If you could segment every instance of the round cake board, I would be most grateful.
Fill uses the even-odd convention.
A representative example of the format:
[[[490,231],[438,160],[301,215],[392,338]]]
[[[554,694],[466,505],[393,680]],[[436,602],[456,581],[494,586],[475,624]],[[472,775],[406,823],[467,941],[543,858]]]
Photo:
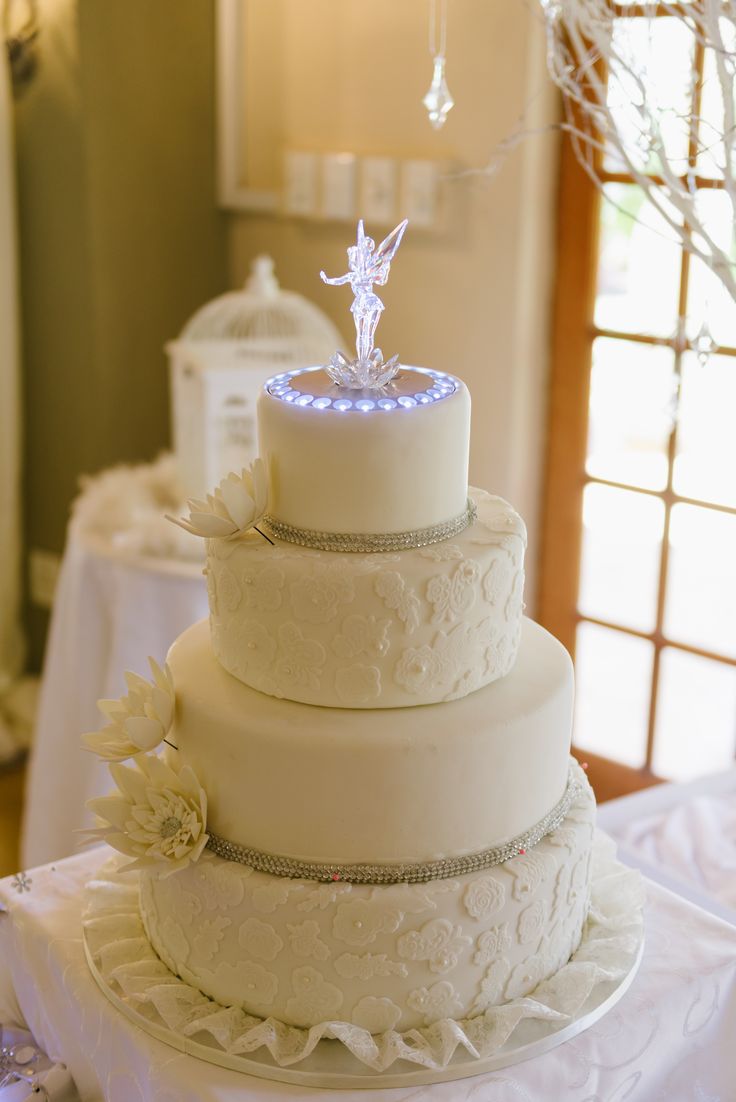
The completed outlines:
[[[402,1070],[394,1067],[384,1072],[375,1071],[359,1061],[339,1041],[321,1040],[312,1054],[300,1061],[298,1067],[278,1067],[265,1048],[246,1055],[233,1055],[216,1048],[214,1043],[198,1042],[175,1032],[124,1002],[114,991],[93,960],[86,934],[84,938],[85,954],[94,978],[102,991],[121,1013],[145,1032],[179,1051],[217,1065],[261,1078],[321,1089],[373,1089],[432,1084],[477,1076],[537,1057],[576,1037],[595,1023],[617,1004],[627,991],[636,975],[643,955],[644,939],[642,935],[629,971],[618,981],[598,984],[578,1012],[562,1025],[532,1020],[520,1023],[507,1043],[488,1058],[473,1058],[463,1049],[459,1049],[451,1061],[443,1069],[425,1069],[404,1061]]]

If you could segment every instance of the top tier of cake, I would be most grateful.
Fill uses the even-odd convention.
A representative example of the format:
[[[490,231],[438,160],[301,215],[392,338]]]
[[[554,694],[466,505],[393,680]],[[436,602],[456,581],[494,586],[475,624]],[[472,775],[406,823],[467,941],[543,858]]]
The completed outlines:
[[[425,529],[456,521],[467,509],[470,420],[470,396],[464,383],[450,375],[414,367],[404,367],[383,392],[352,390],[335,385],[322,368],[310,368],[277,376],[267,383],[258,402],[260,452],[267,465],[270,487],[269,513],[279,522],[303,530],[343,534],[391,534]]]

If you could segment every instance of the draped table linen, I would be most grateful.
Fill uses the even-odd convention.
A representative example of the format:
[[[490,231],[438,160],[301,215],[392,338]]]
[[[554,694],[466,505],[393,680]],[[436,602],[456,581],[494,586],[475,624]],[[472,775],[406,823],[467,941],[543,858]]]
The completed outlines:
[[[645,875],[702,907],[736,925],[736,768],[686,783],[660,785],[598,806],[598,825],[617,840],[620,860],[641,869]]]
[[[80,748],[80,734],[100,728],[106,722],[96,707],[100,698],[116,698],[126,692],[124,674],[127,669],[149,677],[148,655],[162,663],[175,637],[209,612],[201,563],[120,553],[108,540],[83,532],[72,522],[57,589],[46,654],[34,743],[28,773],[22,839],[22,862],[28,867],[74,854],[78,848],[77,829],[93,825],[85,804],[89,798],[105,794],[112,787],[107,769],[96,756]]]
[[[84,958],[81,934],[83,889],[110,851],[94,849],[55,864],[31,870],[25,879],[0,881],[0,902],[8,911],[0,917],[0,1020],[28,1027],[51,1058],[68,1064],[83,1102],[224,1102],[228,1100],[283,1102],[320,1096],[347,1102],[479,1102],[683,1102],[732,1102],[736,1071],[736,929],[655,884],[647,883],[646,940],[643,964],[630,990],[613,1010],[589,1030],[551,1052],[523,1064],[468,1079],[426,1087],[316,1092],[312,1089],[262,1080],[196,1060],[148,1036],[119,1013],[96,986]]]

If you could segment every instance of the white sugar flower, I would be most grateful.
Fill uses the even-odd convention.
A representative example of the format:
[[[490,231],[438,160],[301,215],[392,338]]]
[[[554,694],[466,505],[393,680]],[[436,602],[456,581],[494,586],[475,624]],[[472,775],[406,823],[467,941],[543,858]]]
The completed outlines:
[[[83,735],[81,739],[83,746],[108,761],[121,761],[157,747],[168,734],[174,718],[175,693],[171,672],[167,664],[162,670],[152,657],[148,659],[153,677],[152,682],[132,672],[126,672],[125,677],[129,692],[118,700],[100,700],[97,705],[110,722],[101,730]]]
[[[158,866],[165,875],[198,860],[208,840],[206,829],[207,798],[190,766],[178,768],[169,765],[156,755],[142,755],[134,759],[133,766],[110,764],[110,771],[119,793],[89,800],[86,806],[103,821],[103,825],[86,832],[135,860],[122,867],[128,869]]]
[[[167,518],[192,534],[207,538],[225,538],[241,534],[256,526],[267,510],[268,484],[265,462],[257,457],[248,469],[244,469],[239,476],[231,472],[205,500],[190,499],[187,503],[189,518]]]

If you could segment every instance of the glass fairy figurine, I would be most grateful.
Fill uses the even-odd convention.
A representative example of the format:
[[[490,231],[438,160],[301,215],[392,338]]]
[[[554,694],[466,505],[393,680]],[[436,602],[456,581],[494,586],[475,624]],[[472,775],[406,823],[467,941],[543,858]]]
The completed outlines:
[[[373,239],[365,235],[363,220],[358,223],[356,244],[348,248],[349,271],[340,277],[330,278],[323,271],[319,274],[326,284],[337,286],[349,283],[355,297],[351,307],[356,329],[356,358],[351,361],[341,352],[336,352],[325,369],[332,380],[339,385],[354,389],[376,389],[385,386],[398,371],[400,366],[397,354],[384,363],[381,350],[374,347],[374,336],[384,305],[380,298],[373,292],[373,285],[385,285],[388,279],[391,263],[397,251],[408,223],[405,218],[376,248]]]

